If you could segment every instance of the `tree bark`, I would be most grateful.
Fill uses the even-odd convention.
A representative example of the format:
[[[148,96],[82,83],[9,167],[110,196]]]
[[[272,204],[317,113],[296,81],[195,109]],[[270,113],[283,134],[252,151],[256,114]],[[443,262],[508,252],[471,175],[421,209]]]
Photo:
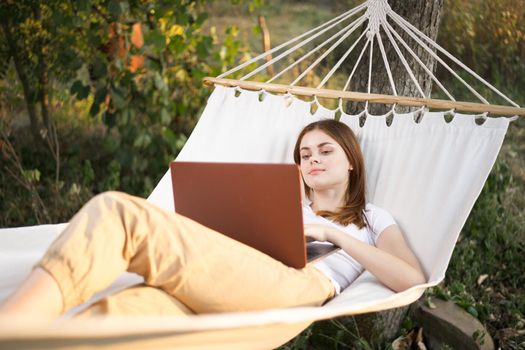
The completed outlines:
[[[260,28],[261,29],[262,39],[262,46],[263,52],[269,51],[271,48],[270,33],[268,28],[266,24],[266,21],[264,16],[260,15],[258,19]],[[266,70],[269,76],[272,77],[274,76],[274,72],[273,65],[269,65]],[[266,62],[268,62],[272,60],[272,55],[270,54],[265,57]]]
[[[394,11],[435,41],[437,37],[443,4],[443,0],[390,0],[389,4]],[[397,92],[398,96],[411,96],[422,97],[389,40],[385,33],[381,31],[381,35]],[[371,93],[393,94],[390,81],[388,77],[383,59],[376,43],[372,63]],[[429,97],[432,89],[432,81],[430,77],[406,49],[398,43],[399,47],[422,89],[425,97]],[[403,29],[389,21],[396,31],[413,50],[430,71],[434,72],[436,67],[434,58],[411,38]],[[350,90],[366,92],[368,84],[369,64],[369,51],[367,50],[352,80]],[[369,113],[374,114],[384,114],[389,110],[389,106],[373,104],[369,106]],[[351,114],[363,109],[363,105],[350,104],[346,107]],[[398,106],[397,111],[404,110]],[[405,107],[405,111],[409,109]]]
[[[354,320],[350,318],[340,320],[351,325],[357,324],[360,336],[366,339],[372,346],[380,346],[386,341],[391,341],[395,337],[408,310],[408,306],[376,313],[356,316]],[[393,10],[423,32],[433,40],[437,38],[443,4],[443,0],[390,0],[389,3]],[[398,95],[409,96],[421,96],[394,49],[387,38],[385,33],[381,31],[386,53]],[[372,83],[370,92],[377,93],[392,94],[391,85],[377,44],[374,49]],[[432,80],[407,51],[402,47],[402,51],[408,62],[425,95],[429,97],[432,87]],[[355,76],[351,90],[366,92],[367,88],[369,70],[368,66],[369,58],[364,56]],[[413,40],[397,26],[393,26],[423,62],[431,71],[435,72],[435,60],[422,48],[418,44],[416,50]],[[387,106],[374,104],[369,106],[369,113],[374,114],[384,114],[391,108]],[[350,104],[346,107],[349,113],[356,113],[364,107]],[[401,111],[401,107],[397,107],[395,111]]]
[[[13,59],[16,71],[22,85],[25,100],[31,126],[31,131],[35,142],[40,139],[39,128],[39,124],[36,109],[35,96],[35,92],[31,89],[29,79],[21,63],[22,58],[18,54],[20,51],[12,34],[8,23],[2,22],[1,24],[11,55]]]
[[[38,97],[41,109],[41,113],[44,125],[49,131],[51,127],[48,109],[48,76],[46,60],[45,44],[41,41],[44,39],[40,39],[37,46],[38,64]],[[41,22],[41,12],[40,5],[41,4],[37,3],[32,6],[35,21]]]

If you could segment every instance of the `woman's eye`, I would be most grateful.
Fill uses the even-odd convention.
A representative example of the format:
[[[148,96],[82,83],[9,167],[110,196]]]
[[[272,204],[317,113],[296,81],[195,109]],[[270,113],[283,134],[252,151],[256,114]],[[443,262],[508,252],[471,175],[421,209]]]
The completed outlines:
[[[321,154],[328,154],[332,152],[331,150],[324,150],[326,151],[322,151]]]
[[[311,156],[307,155],[303,155],[300,157],[304,160],[306,160]]]

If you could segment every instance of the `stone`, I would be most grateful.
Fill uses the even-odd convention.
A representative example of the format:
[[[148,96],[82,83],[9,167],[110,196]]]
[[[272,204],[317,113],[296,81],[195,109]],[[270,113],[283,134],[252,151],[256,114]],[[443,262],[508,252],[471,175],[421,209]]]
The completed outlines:
[[[412,320],[422,327],[425,338],[425,342],[430,350],[446,348],[470,350],[493,350],[495,346],[492,338],[481,322],[463,309],[452,302],[433,298],[431,308],[422,301],[415,303],[411,313]]]

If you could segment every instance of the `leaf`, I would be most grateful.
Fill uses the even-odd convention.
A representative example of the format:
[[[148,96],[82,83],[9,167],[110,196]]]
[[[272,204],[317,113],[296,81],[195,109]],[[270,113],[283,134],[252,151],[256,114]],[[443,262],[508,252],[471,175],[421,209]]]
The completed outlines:
[[[40,181],[40,176],[41,174],[39,170],[38,169],[34,169],[32,170],[23,170],[23,176],[28,182],[32,183],[36,183]]]
[[[73,2],[75,7],[80,11],[88,11],[90,7],[90,1],[88,0],[74,0]]]
[[[98,33],[98,29],[95,25],[91,25],[88,32],[86,33],[87,35],[87,43],[93,47],[98,47],[102,45],[102,39],[100,35]]]
[[[477,280],[477,284],[478,286],[482,284],[488,277],[488,274],[483,274],[479,276]]]
[[[89,113],[92,117],[94,117],[100,112],[100,108],[99,104],[97,104],[93,103],[90,108]]]
[[[436,307],[436,306],[432,301],[431,297],[428,297],[426,300],[426,302],[427,306],[431,309],[435,309]]]
[[[111,16],[117,17],[122,13],[122,9],[118,0],[110,0],[108,6],[108,10]]]
[[[181,36],[177,36],[173,38],[172,38],[170,42],[170,47],[176,54],[180,54],[187,50],[188,49],[188,45],[184,42],[184,40]]]
[[[166,127],[162,127],[161,132],[161,134],[164,140],[174,149],[176,149],[177,138],[176,137],[175,133],[170,129]]]
[[[85,160],[84,163],[82,171],[82,182],[84,187],[92,185],[96,178],[95,173],[94,171],[90,160]]]
[[[176,79],[180,82],[185,82],[188,80],[189,76],[188,72],[184,69],[182,68],[178,70],[177,71],[175,74]]]
[[[125,109],[123,113],[125,119],[124,120],[125,123],[129,123],[132,122],[136,115],[135,109],[131,108],[128,106],[129,107]]]
[[[154,48],[157,52],[158,53],[162,51],[166,48],[166,39],[164,35],[157,29],[150,31],[146,36],[145,41],[147,45],[150,45],[154,47]]]
[[[257,25],[257,26],[252,27],[252,34],[256,35],[258,36],[262,34],[262,32],[261,27]]]
[[[206,72],[202,70],[197,67],[191,69],[191,76],[193,77],[194,81],[200,82],[207,74]]]
[[[160,73],[156,72],[154,76],[154,84],[155,88],[162,91],[163,90],[167,88],[162,76]]]
[[[90,109],[90,115],[94,117],[95,116],[99,113],[100,109],[100,105],[105,99],[107,95],[107,90],[106,86],[101,88],[97,89],[94,99],[93,103]]]
[[[102,87],[98,89],[97,90],[94,97],[94,104],[101,104],[105,99],[107,95],[107,89],[106,87]]]
[[[139,148],[146,148],[151,142],[151,137],[149,134],[145,133],[141,133],[135,140],[133,146]]]
[[[473,306],[468,306],[467,311],[468,312],[473,316],[477,318],[478,317],[478,313],[477,309]]]
[[[75,183],[73,183],[70,188],[68,192],[68,195],[73,196],[77,196],[79,195],[81,191],[81,187]]]
[[[125,97],[123,94],[122,89],[117,88],[113,88],[112,90],[111,88],[111,96],[113,104],[113,106],[117,108],[118,109],[122,109],[127,106],[127,102]]]
[[[196,49],[199,59],[205,59],[208,55],[209,51],[208,47],[205,42],[202,42],[202,41],[198,43]]]
[[[176,15],[176,22],[183,25],[188,25],[189,23],[189,14],[185,12],[181,11],[178,11]]]
[[[177,151],[181,151],[184,146],[187,140],[187,138],[184,134],[180,134],[178,140],[177,138],[176,147]]]
[[[195,25],[196,23],[198,26],[202,26],[202,25],[207,18],[208,18],[208,14],[206,13],[200,13],[197,17],[195,21]]]
[[[71,70],[76,71],[82,68],[84,62],[77,56],[76,56],[70,61],[69,66]]]
[[[130,9],[129,2],[126,0],[122,1],[120,1],[119,4],[121,11],[121,13],[125,13],[129,12]]]
[[[177,35],[182,36],[184,33],[184,27],[183,27],[179,25],[173,25],[167,33],[168,36],[170,37],[179,36]]]
[[[171,118],[172,119],[170,114],[166,108],[162,108],[160,113],[161,115],[161,124],[167,125],[171,122]]]
[[[116,114],[108,111],[105,111],[103,117],[103,121],[109,128],[113,128],[116,124]]]
[[[94,61],[92,62],[91,67],[91,76],[93,80],[96,80],[106,76],[107,72],[106,61],[100,57],[96,57]]]
[[[78,100],[82,100],[88,97],[90,92],[90,87],[88,86],[83,85],[81,81],[77,80],[73,84],[70,89],[70,94],[75,95]]]

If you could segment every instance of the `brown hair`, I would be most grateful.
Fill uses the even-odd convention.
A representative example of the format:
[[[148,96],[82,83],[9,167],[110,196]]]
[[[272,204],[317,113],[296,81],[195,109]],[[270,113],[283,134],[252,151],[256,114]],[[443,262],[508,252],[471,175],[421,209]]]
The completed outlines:
[[[344,226],[354,223],[359,228],[363,228],[365,225],[363,214],[366,205],[365,194],[365,172],[364,161],[360,146],[354,133],[346,124],[332,119],[326,119],[311,123],[302,130],[297,139],[294,149],[294,160],[297,165],[300,165],[300,146],[303,136],[312,130],[320,130],[332,138],[342,147],[353,170],[349,172],[349,179],[345,197],[345,201],[344,206],[340,207],[338,211],[334,212],[328,211],[317,211],[317,215],[330,219]],[[304,182],[306,195],[310,196],[311,190]]]

